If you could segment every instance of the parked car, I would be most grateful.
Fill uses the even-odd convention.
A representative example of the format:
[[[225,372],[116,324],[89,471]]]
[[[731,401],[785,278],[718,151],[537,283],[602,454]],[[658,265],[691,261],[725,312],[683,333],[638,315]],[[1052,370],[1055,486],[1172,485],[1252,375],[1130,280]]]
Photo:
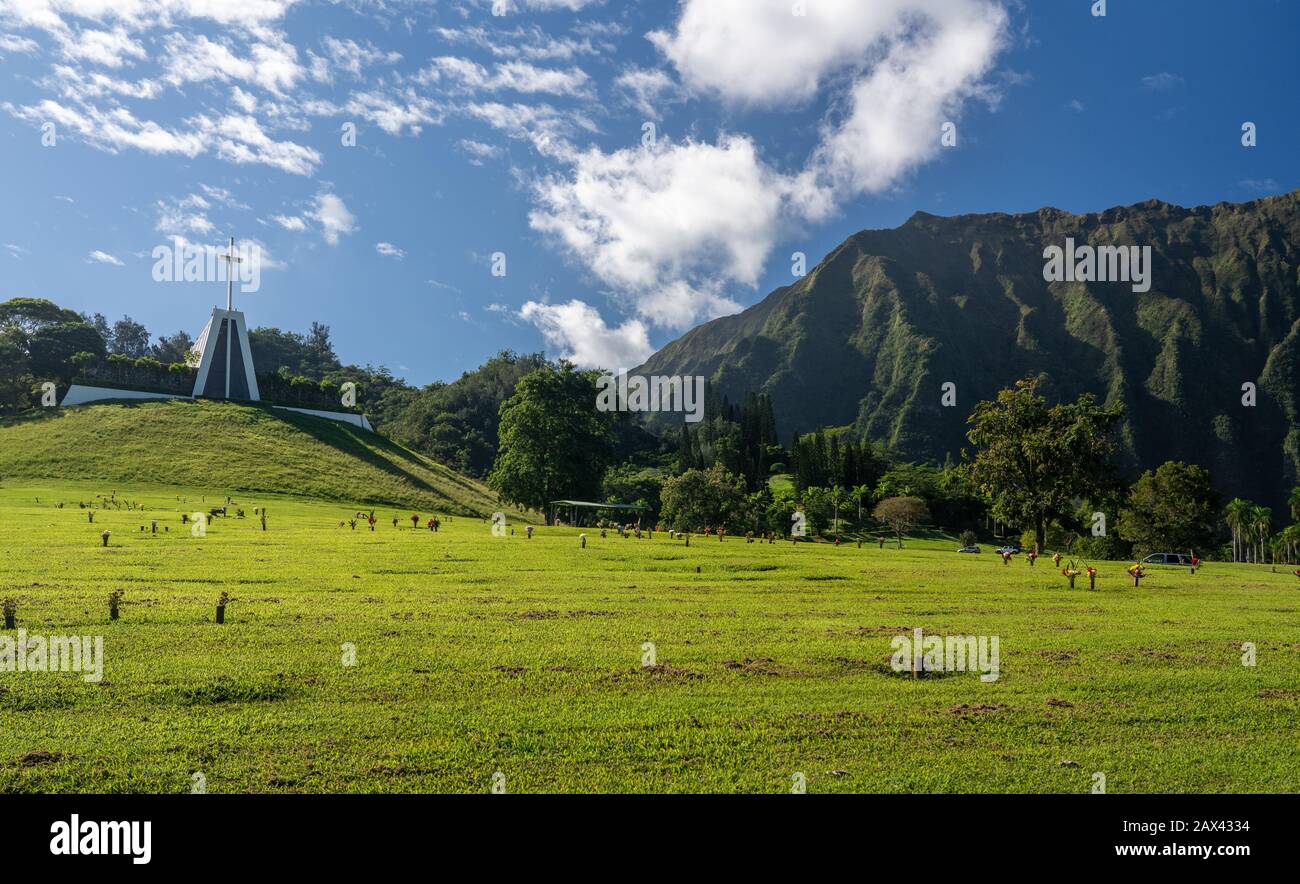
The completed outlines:
[[[979,554],[982,552],[978,546],[969,546],[961,548],[956,552],[967,554]]]
[[[1170,553],[1154,553],[1141,560],[1139,563],[1145,566],[1154,565],[1195,566],[1197,562],[1194,557],[1188,554]]]
[[[1015,545],[1009,545],[998,548],[995,552],[1000,555],[1005,554],[1020,554],[1021,550],[1019,546]]]

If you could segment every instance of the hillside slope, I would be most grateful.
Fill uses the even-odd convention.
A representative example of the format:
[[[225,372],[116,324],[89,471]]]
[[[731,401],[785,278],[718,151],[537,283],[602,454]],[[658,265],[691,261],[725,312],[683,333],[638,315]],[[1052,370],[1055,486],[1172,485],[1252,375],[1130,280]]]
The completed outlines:
[[[44,410],[0,421],[0,479],[41,478],[134,482],[248,492],[283,493],[328,500],[408,506],[418,510],[482,516],[499,509],[493,494],[483,485],[374,434],[346,424],[258,406],[199,400],[114,403]]]
[[[702,325],[657,352],[639,371],[649,374],[704,374],[716,392],[738,402],[746,391],[770,393],[783,439],[825,425],[848,425],[916,457],[940,461],[967,445],[965,420],[973,404],[1028,374],[1045,374],[1051,396],[1070,399],[1085,390],[1128,407],[1123,433],[1127,466],[1152,467],[1170,458],[1200,463],[1211,470],[1220,489],[1280,506],[1300,458],[1300,200],[1300,191],[1252,202],[1183,208],[1156,201],[1079,216],[1048,207],[1034,213],[971,215],[943,218],[919,212],[897,229],[864,231],[846,240],[805,277],[741,313]],[[1043,251],[1071,236],[1077,244],[1152,246],[1151,291],[1136,294],[1129,283],[1045,282]],[[957,385],[957,408],[941,407],[941,386],[948,381]],[[1259,403],[1243,407],[1242,384],[1256,383]]]

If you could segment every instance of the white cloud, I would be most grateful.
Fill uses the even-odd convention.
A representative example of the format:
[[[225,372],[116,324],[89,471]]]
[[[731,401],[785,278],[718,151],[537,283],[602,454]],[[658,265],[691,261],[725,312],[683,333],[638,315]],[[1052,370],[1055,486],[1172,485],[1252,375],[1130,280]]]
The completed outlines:
[[[495,14],[505,14],[519,11],[521,6],[530,10],[546,12],[557,10],[578,11],[602,0],[485,0]]]
[[[10,243],[4,243],[3,246],[14,258],[20,258],[30,253],[28,249],[16,244]]]
[[[995,93],[982,82],[1006,41],[1007,13],[995,0],[878,0],[866,5],[857,0],[819,0],[805,5],[806,15],[796,16],[786,0],[686,0],[674,31],[651,33],[650,39],[676,67],[687,87],[740,105],[783,106],[804,103],[846,74],[850,82],[843,120],[827,123],[805,180],[809,186],[832,187],[841,193],[878,192],[939,153],[941,124],[957,115],[965,101],[973,97],[993,100]],[[825,210],[825,198],[819,195],[814,202]]]
[[[206,212],[210,207],[210,202],[194,193],[186,197],[178,199],[159,200],[154,204],[159,216],[154,229],[169,235],[192,233],[207,235],[215,231],[215,226],[207,217]]]
[[[295,216],[275,215],[271,219],[285,229],[290,231],[299,232],[305,231],[307,227],[306,221],[301,217]]]
[[[1141,78],[1141,82],[1144,87],[1150,90],[1157,91],[1167,91],[1183,85],[1184,81],[1182,77],[1168,72],[1160,72],[1156,74],[1147,76]]]
[[[719,279],[755,286],[780,228],[783,198],[791,183],[764,166],[749,138],[731,135],[715,145],[689,142],[677,146],[661,139],[657,147],[625,149],[606,154],[595,147],[575,157],[572,176],[544,180],[536,188],[537,207],[529,216],[533,228],[555,236],[603,281],[632,296],[637,312],[659,324],[682,328],[704,316],[717,316],[740,308],[716,292]]]
[[[42,87],[56,91],[66,97],[83,103],[92,98],[111,95],[142,99],[152,99],[162,93],[164,87],[159,81],[148,79],[133,81],[115,78],[98,71],[87,71],[68,65],[55,64],[52,68],[52,74],[41,79],[39,83]]]
[[[319,151],[288,141],[276,141],[266,134],[256,119],[248,115],[230,114],[218,119],[200,116],[185,121],[191,128],[187,131],[168,129],[151,120],[141,121],[123,106],[105,109],[89,106],[75,108],[47,99],[37,105],[16,107],[6,102],[0,107],[13,116],[36,125],[53,122],[60,137],[71,131],[95,147],[114,153],[128,147],[154,154],[179,154],[192,158],[209,151],[228,162],[265,164],[293,174],[310,175],[321,161]]]
[[[228,208],[246,210],[251,208],[237,199],[229,189],[200,183],[199,187],[208,198],[215,202]]]
[[[665,71],[658,69],[630,68],[622,73],[615,81],[615,86],[622,91],[629,104],[639,110],[649,118],[657,120],[663,116],[663,105],[681,99],[679,85]]]
[[[598,367],[612,370],[640,365],[655,350],[650,344],[645,323],[631,318],[616,328],[609,328],[594,307],[576,299],[560,305],[552,305],[529,301],[519,312],[521,318],[532,323],[538,328],[549,345],[559,350],[561,357],[583,367]]]
[[[174,32],[166,38],[163,65],[165,79],[177,86],[190,82],[203,82],[214,79],[223,82],[237,80],[255,84],[276,95],[282,95],[293,88],[307,73],[297,61],[297,49],[278,37],[255,43],[249,49],[249,57],[236,56],[229,43],[215,41],[204,35],[193,36]]]
[[[384,257],[392,257],[400,260],[406,257],[406,252],[390,243],[384,242],[378,242],[375,247],[378,254]]]
[[[482,65],[467,59],[451,56],[441,56],[433,58],[431,64],[416,77],[422,82],[429,83],[449,79],[468,91],[492,91],[509,90],[530,94],[542,93],[565,96],[582,96],[588,93],[588,74],[576,67],[565,70],[538,67],[527,61],[513,60],[496,64],[491,71]]]
[[[395,64],[402,60],[402,55],[395,51],[383,51],[368,43],[362,45],[351,39],[340,40],[332,36],[327,35],[322,42],[329,60],[325,73],[328,80],[330,70],[339,70],[347,73],[358,80],[361,76],[363,68],[379,64]],[[320,69],[316,68],[312,73],[315,78],[320,79]]]
[[[281,19],[299,0],[231,0],[224,2],[218,0],[15,0],[10,0],[0,11],[17,26],[37,28],[56,35],[66,33],[70,27],[63,17],[88,19],[100,24],[111,21],[132,32],[152,27],[174,24],[184,19],[203,19],[235,29],[261,33],[271,23]]]
[[[305,176],[313,173],[322,160],[319,152],[291,141],[276,141],[266,134],[256,118],[245,114],[228,114],[220,119],[212,120],[206,117],[197,118],[199,130],[210,142],[219,158],[238,164],[255,163],[268,165],[286,172]]]
[[[4,51],[27,54],[34,53],[38,50],[39,46],[35,41],[18,35],[5,33],[7,34],[0,34],[0,51]]]
[[[441,123],[444,115],[442,107],[435,101],[417,93],[410,87],[399,95],[391,95],[376,91],[353,93],[343,109],[346,113],[362,118],[378,126],[389,135],[398,136],[405,131],[413,135],[419,135],[424,125]]]
[[[356,219],[346,207],[342,199],[332,193],[322,192],[316,197],[314,209],[305,214],[320,225],[323,237],[328,244],[336,246],[342,236],[354,232],[357,228]]]
[[[113,265],[114,266],[125,266],[123,262],[114,256],[101,250],[92,250],[88,256],[88,261]]]
[[[518,27],[512,30],[496,27],[489,29],[481,27],[459,28],[438,28],[434,31],[440,38],[450,43],[466,43],[488,51],[497,57],[526,59],[534,61],[568,61],[583,55],[595,55],[607,51],[611,51],[613,47],[606,43],[593,43],[591,37],[557,36],[545,33],[537,24],[528,28]]]
[[[37,125],[47,122],[54,122],[61,135],[70,131],[84,138],[88,143],[112,153],[128,147],[155,154],[175,153],[193,158],[207,149],[208,139],[201,133],[172,131],[152,121],[139,121],[126,108],[115,108],[105,111],[91,106],[78,110],[47,99],[36,105],[16,107],[6,102],[0,105],[11,115]]]
[[[516,139],[528,140],[539,153],[548,156],[564,158],[572,156],[574,151],[569,139],[580,129],[589,132],[598,131],[595,123],[581,113],[573,110],[560,111],[547,104],[527,105],[518,103],[509,105],[496,102],[470,103],[462,108],[463,112]]]
[[[144,47],[130,37],[124,29],[119,27],[111,31],[85,30],[78,33],[65,33],[58,36],[64,59],[85,61],[107,67],[116,68],[147,57]]]
[[[470,157],[470,163],[474,165],[482,165],[485,160],[500,157],[504,152],[500,146],[492,145],[470,139],[461,139],[458,143],[458,147]]]

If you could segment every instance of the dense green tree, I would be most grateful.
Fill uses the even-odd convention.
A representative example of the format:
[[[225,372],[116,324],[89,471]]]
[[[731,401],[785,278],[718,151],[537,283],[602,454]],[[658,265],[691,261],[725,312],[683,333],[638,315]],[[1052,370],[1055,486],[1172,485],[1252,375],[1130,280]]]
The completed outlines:
[[[11,414],[30,408],[32,401],[31,396],[35,381],[31,374],[29,360],[24,347],[16,339],[17,335],[0,332],[0,413]]]
[[[488,484],[504,501],[543,511],[551,500],[568,498],[591,499],[599,494],[601,478],[614,453],[613,415],[596,410],[597,372],[578,372],[572,364],[564,362],[557,366],[540,367],[520,380],[513,395],[501,406],[498,452]]]
[[[101,357],[105,354],[104,342],[94,328],[78,320],[77,322],[45,326],[32,333],[29,342],[30,371],[39,380],[70,380],[76,372],[72,360],[74,355],[87,351]]]
[[[661,493],[662,504],[661,515],[663,521],[675,530],[693,531],[705,528],[734,527],[742,523],[745,517],[746,493],[743,479],[727,471],[719,464],[707,470],[694,469],[664,482]]]
[[[159,336],[158,341],[151,349],[151,355],[162,363],[167,364],[185,362],[189,351],[195,343],[187,331],[181,330],[170,336]]]
[[[62,308],[50,301],[42,299],[20,297],[11,299],[0,303],[0,328],[13,328],[20,332],[25,338],[42,328],[49,326],[84,322],[84,318],[74,311]]]
[[[969,471],[980,492],[993,501],[993,515],[1001,521],[1033,528],[1040,549],[1045,548],[1045,531],[1050,520],[1070,517],[1073,499],[1101,494],[1112,480],[1115,430],[1123,416],[1123,407],[1100,408],[1091,393],[1082,394],[1075,402],[1050,405],[1038,392],[1038,380],[1025,379],[1000,392],[995,401],[978,402],[969,418],[969,440],[978,447]]]
[[[513,395],[520,378],[549,364],[542,353],[522,355],[503,350],[472,372],[467,372],[451,383],[433,383],[418,391],[393,389],[381,398],[381,422],[376,425],[389,437],[457,470],[476,477],[485,477],[491,470],[496,456],[501,405]]]
[[[113,353],[128,356],[134,359],[147,355],[150,351],[150,335],[146,327],[125,314],[121,319],[113,323],[111,340],[107,341],[109,351]]]
[[[1220,502],[1211,482],[1209,473],[1199,466],[1170,461],[1163,464],[1156,470],[1144,472],[1130,488],[1125,506],[1120,509],[1117,530],[1122,538],[1135,544],[1138,550],[1153,551],[1205,551],[1215,546]]]
[[[600,497],[602,502],[634,504],[647,507],[647,519],[652,523],[657,517],[661,507],[661,489],[664,478],[664,471],[654,467],[643,467],[629,463],[608,469],[602,479]]]

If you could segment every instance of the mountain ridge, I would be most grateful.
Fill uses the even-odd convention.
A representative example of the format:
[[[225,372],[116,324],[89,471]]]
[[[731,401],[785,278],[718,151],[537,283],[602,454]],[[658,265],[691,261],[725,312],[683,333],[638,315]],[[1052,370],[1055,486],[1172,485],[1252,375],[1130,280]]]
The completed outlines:
[[[1049,395],[1069,399],[1087,390],[1128,410],[1122,432],[1125,468],[1153,468],[1168,458],[1196,462],[1210,469],[1221,489],[1280,505],[1282,485],[1295,479],[1300,452],[1300,274],[1300,190],[1277,196],[1185,208],[1157,199],[1077,215],[1048,205],[1030,213],[988,213],[942,216],[917,211],[898,227],[860,231],[848,237],[803,278],[776,289],[747,310],[697,326],[653,355],[637,372],[706,375],[716,393],[737,402],[747,391],[772,395],[782,439],[823,426],[848,426],[917,458],[935,461],[960,456],[970,407],[1027,374],[1044,374]],[[1047,282],[1042,251],[1069,238],[1079,245],[1151,246],[1151,291],[1136,294],[1128,283]],[[956,383],[957,408],[940,405],[943,383]],[[1256,384],[1257,405],[1242,406],[1243,383]]]

